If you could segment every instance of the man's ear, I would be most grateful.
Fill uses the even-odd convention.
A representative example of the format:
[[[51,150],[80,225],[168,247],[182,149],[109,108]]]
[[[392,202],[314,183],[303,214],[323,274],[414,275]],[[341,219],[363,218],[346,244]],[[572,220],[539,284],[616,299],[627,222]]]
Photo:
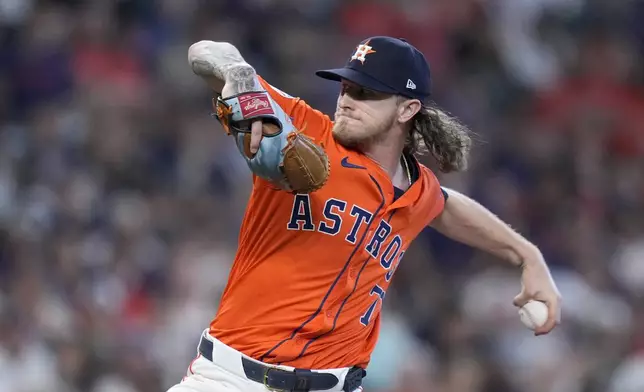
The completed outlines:
[[[398,113],[398,121],[401,123],[405,123],[412,119],[421,109],[422,105],[420,101],[416,99],[408,99],[403,101],[399,104]]]

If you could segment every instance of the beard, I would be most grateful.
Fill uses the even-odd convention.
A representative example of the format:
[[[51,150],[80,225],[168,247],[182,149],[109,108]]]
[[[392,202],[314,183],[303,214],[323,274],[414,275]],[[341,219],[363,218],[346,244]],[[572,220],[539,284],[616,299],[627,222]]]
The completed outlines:
[[[393,126],[395,122],[394,116],[386,120],[374,125],[365,125],[360,121],[350,117],[336,114],[332,131],[334,139],[341,145],[346,148],[355,149],[360,149],[367,145],[379,142],[385,139],[389,131]]]

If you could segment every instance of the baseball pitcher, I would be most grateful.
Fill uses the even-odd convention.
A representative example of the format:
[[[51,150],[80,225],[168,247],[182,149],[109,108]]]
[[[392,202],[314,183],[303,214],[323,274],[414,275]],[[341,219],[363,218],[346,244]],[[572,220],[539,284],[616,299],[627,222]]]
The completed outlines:
[[[273,86],[257,74],[231,43],[200,41],[190,46],[188,58],[193,71],[207,82],[217,96],[213,101],[216,116],[239,150],[253,174],[253,187],[241,228],[238,251],[216,316],[198,340],[197,358],[189,365],[187,375],[170,392],[360,391],[365,371],[378,338],[382,304],[395,272],[412,241],[428,224],[450,238],[497,255],[522,269],[522,290],[514,300],[515,307],[534,299],[548,305],[549,321],[535,333],[546,334],[560,321],[560,297],[540,250],[479,204],[464,195],[441,186],[435,174],[416,160],[415,155],[429,152],[443,172],[465,170],[470,146],[469,130],[457,120],[429,103],[431,82],[429,66],[423,54],[405,40],[388,37],[372,37],[359,43],[343,68],[316,72],[318,76],[340,83],[334,120]]]

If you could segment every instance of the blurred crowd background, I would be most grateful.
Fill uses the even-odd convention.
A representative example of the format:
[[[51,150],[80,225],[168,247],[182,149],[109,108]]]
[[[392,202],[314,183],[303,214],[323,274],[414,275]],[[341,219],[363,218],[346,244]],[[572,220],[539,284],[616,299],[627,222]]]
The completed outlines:
[[[195,353],[198,336],[213,316],[235,252],[237,234],[249,190],[250,175],[232,143],[210,116],[210,92],[187,66],[188,45],[202,39],[231,41],[269,82],[332,115],[339,87],[312,75],[315,70],[343,65],[361,39],[374,34],[404,37],[427,54],[434,74],[434,100],[477,132],[470,172],[439,177],[444,184],[472,195],[542,248],[564,297],[563,323],[552,335],[536,338],[521,325],[511,300],[519,292],[519,273],[496,259],[461,246],[427,229],[407,252],[385,306],[382,334],[365,383],[368,392],[644,392],[644,23],[644,0],[561,0],[0,0],[0,392],[159,392],[180,381]]]

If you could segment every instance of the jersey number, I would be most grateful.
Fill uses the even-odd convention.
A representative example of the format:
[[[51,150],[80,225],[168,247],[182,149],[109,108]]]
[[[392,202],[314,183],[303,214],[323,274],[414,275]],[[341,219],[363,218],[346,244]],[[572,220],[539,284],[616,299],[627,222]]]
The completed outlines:
[[[379,302],[381,303],[384,300],[386,292],[379,286],[375,285],[370,292],[370,296],[377,295],[377,297],[371,305],[366,312],[360,319],[360,321],[363,326],[367,326],[371,320],[371,318]]]

